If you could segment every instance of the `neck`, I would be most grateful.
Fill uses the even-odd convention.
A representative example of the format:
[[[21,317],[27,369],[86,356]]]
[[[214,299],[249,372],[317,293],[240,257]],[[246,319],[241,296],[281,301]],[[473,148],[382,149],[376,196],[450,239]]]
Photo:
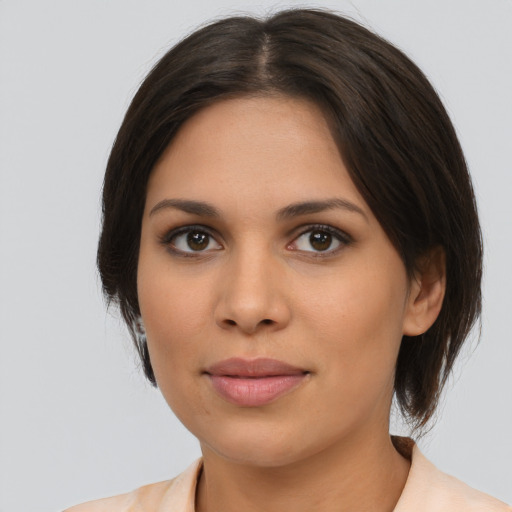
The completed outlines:
[[[304,512],[313,510],[324,512],[361,510],[375,512],[392,512],[399,498],[407,478],[410,463],[396,451],[387,432],[381,438],[358,435],[359,439],[352,439],[336,446],[329,445],[329,449],[285,466],[275,467],[260,467],[230,461],[203,447],[204,467],[197,490],[196,512],[275,512],[285,510]]]

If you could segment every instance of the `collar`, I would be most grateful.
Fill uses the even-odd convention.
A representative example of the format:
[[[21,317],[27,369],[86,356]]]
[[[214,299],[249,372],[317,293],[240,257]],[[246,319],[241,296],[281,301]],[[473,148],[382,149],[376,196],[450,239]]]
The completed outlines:
[[[473,512],[512,512],[512,508],[501,502],[464,484],[455,478],[440,471],[422,454],[418,447],[412,439],[393,437],[393,443],[400,453],[411,460],[411,466],[405,486],[393,512],[452,512],[456,511]],[[197,484],[202,468],[202,459],[198,459],[184,472],[172,481],[156,512],[194,512],[195,498]]]

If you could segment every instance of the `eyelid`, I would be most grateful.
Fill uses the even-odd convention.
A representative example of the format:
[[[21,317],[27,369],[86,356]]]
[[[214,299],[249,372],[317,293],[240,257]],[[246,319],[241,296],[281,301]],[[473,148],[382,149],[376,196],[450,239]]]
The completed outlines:
[[[353,243],[353,239],[349,234],[342,230],[333,226],[326,224],[310,224],[297,228],[300,230],[287,247],[289,247],[301,237],[306,234],[313,231],[323,231],[329,233],[339,241],[341,245],[334,249],[328,249],[324,251],[306,251],[295,249],[290,249],[303,253],[307,253],[315,257],[325,257],[333,255],[347,246]]]
[[[315,223],[311,224],[306,224],[300,226],[295,230],[299,232],[294,237],[297,238],[308,232],[316,230],[321,231],[325,231],[330,233],[336,236],[341,240],[348,243],[353,240],[351,236],[340,228],[337,228],[329,224]]]
[[[217,244],[223,248],[223,244],[219,240],[219,236],[215,231],[208,227],[200,224],[186,224],[169,230],[159,237],[160,243],[165,246],[168,250],[174,254],[185,257],[197,257],[209,255],[213,251],[220,250],[220,249],[197,251],[182,251],[172,244],[173,239],[184,234],[195,231],[204,233],[214,239]]]
[[[290,250],[302,253],[306,253],[310,256],[317,257],[327,257],[335,254],[347,246],[353,243],[353,239],[347,232],[328,224],[322,224],[317,223],[298,226],[295,230],[297,234],[289,234],[294,237],[291,242],[285,247]],[[199,251],[182,251],[172,244],[172,240],[178,236],[193,231],[202,232],[212,237],[219,246],[223,249],[223,243],[219,241],[220,237],[216,231],[207,226],[199,224],[186,224],[169,230],[159,237],[159,242],[174,254],[185,257],[196,257],[205,256],[219,249]],[[340,242],[340,246],[333,249],[328,249],[324,251],[307,251],[291,248],[298,238],[310,232],[315,230],[329,233]]]

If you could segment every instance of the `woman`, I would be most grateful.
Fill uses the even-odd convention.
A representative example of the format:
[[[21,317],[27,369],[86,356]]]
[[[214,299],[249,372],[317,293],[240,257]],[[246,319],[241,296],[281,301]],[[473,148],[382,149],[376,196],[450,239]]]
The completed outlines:
[[[175,414],[200,441],[203,457],[178,478],[70,509],[74,512],[146,510],[151,511],[311,510],[434,511],[472,510],[505,511],[511,508],[441,473],[424,458],[411,439],[389,437],[390,408],[394,393],[403,413],[418,434],[428,424],[458,352],[480,312],[481,238],[472,186],[455,132],[437,95],[419,69],[397,49],[352,21],[321,10],[290,10],[263,21],[250,18],[228,18],[197,31],[168,52],[147,77],[130,106],[112,151],[105,176],[103,203],[104,220],[97,258],[106,297],[117,302],[135,340],[147,378],[160,389]]]

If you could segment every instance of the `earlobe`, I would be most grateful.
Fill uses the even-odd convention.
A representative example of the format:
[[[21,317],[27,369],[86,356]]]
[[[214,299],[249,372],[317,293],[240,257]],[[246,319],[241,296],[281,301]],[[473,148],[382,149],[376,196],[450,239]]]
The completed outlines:
[[[436,247],[418,261],[417,269],[411,283],[406,312],[403,325],[403,334],[409,336],[417,336],[422,334],[430,328],[437,318],[441,310],[446,288],[446,268],[445,253],[442,247]]]

